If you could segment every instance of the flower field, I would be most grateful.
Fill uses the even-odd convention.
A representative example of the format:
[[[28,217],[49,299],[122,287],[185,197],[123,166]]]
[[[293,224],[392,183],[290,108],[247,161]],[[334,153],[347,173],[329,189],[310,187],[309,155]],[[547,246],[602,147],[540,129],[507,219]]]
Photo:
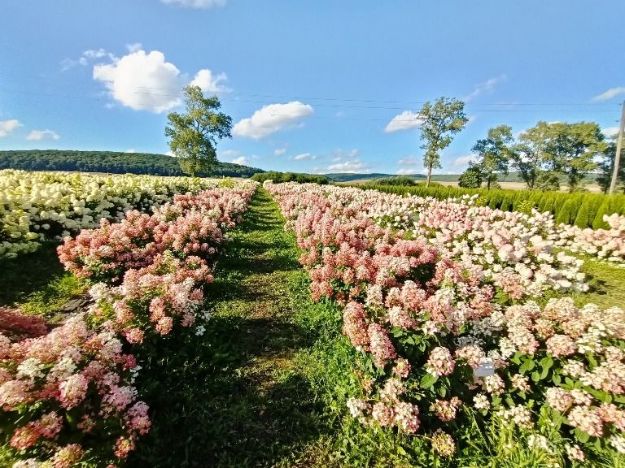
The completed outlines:
[[[79,173],[28,172],[15,170],[0,170],[0,257],[11,257],[36,250],[43,241],[60,238],[77,232],[81,229],[96,227],[101,219],[118,220],[128,209],[150,210],[152,206],[164,203],[176,193],[194,192],[214,187],[217,181],[206,179],[193,179],[182,177],[161,177],[128,175],[118,176],[109,176]]]
[[[584,302],[598,282],[584,266],[589,261],[616,272],[625,267],[625,217],[606,213],[606,228],[592,230],[556,222],[552,215],[534,210],[505,211],[485,206],[477,196],[442,199],[326,185],[228,180],[3,171],[0,175],[3,266],[29,258],[37,248],[54,249],[67,277],[84,286],[70,302],[74,304],[57,323],[20,309],[20,303],[0,305],[0,397],[3,445],[0,460],[17,466],[147,466],[162,460],[229,465],[305,466],[473,466],[493,457],[493,466],[562,466],[618,466],[625,463],[625,311],[614,301],[603,307]],[[522,447],[515,457],[497,458],[514,446]],[[494,434],[509,438],[500,447]]]
[[[220,181],[210,180],[200,182],[179,178],[62,176],[42,175],[31,182],[10,185],[20,174],[10,173],[3,179],[11,188],[11,200],[19,200],[20,193],[29,193],[31,207],[29,223],[62,218],[58,225],[69,229],[97,224],[96,217],[100,217],[99,227],[83,230],[74,238],[68,236],[58,248],[60,259],[67,269],[91,283],[89,306],[50,331],[29,325],[29,319],[6,309],[0,310],[5,321],[12,317],[12,331],[22,332],[16,336],[0,334],[0,403],[3,411],[2,426],[14,458],[25,460],[16,466],[36,466],[41,460],[55,467],[73,466],[82,461],[119,463],[132,452],[138,439],[150,431],[149,405],[137,398],[140,390],[133,385],[141,368],[136,357],[146,343],[153,345],[162,337],[188,329],[190,333],[201,334],[209,313],[203,309],[204,287],[212,281],[215,256],[224,243],[224,233],[239,221],[256,189],[255,182],[238,182],[219,187]],[[78,205],[87,210],[79,221],[68,214],[69,205],[76,214]],[[50,204],[37,194],[42,192],[59,194]],[[147,214],[134,210],[122,211],[131,207],[147,209]],[[81,204],[85,197],[94,203]],[[186,194],[172,195],[182,189]]]
[[[588,231],[555,224],[550,216],[538,213],[505,212],[475,205],[473,198],[439,201],[431,198],[403,197],[368,190],[291,184],[266,185],[277,201],[303,252],[300,260],[310,274],[313,299],[332,299],[343,307],[343,331],[358,352],[357,374],[359,383],[346,403],[351,414],[364,425],[393,429],[428,441],[429,449],[439,459],[451,459],[472,429],[494,423],[516,432],[531,449],[541,450],[552,465],[590,461],[625,453],[625,311],[616,307],[602,310],[590,303],[578,308],[566,294],[588,288],[580,268],[582,263],[565,250],[580,251],[619,263],[623,263],[623,218],[609,216],[610,230]]]

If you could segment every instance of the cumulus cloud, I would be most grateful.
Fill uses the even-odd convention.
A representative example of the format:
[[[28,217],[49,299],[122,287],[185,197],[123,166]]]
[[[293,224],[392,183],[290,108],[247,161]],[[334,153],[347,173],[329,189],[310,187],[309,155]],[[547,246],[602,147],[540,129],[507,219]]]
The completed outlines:
[[[61,137],[54,131],[47,129],[44,130],[33,130],[27,135],[26,139],[30,141],[53,140],[57,140]]]
[[[348,159],[356,159],[359,155],[359,150],[355,148],[350,150],[337,149],[332,152],[332,162],[339,162]]]
[[[398,160],[398,165],[403,166],[415,166],[420,164],[422,162],[416,157],[412,156],[408,156]]]
[[[244,156],[240,156],[232,160],[231,162],[235,164],[244,165],[248,165],[249,163],[248,159]]]
[[[384,131],[387,133],[391,133],[399,131],[406,130],[418,127],[423,123],[423,119],[418,112],[414,112],[407,110],[393,117],[393,118],[386,126]]]
[[[464,101],[468,102],[474,99],[483,94],[490,92],[496,88],[499,84],[507,79],[507,75],[503,74],[496,77],[491,78],[483,82],[478,84],[471,93],[463,98]]]
[[[14,119],[0,121],[0,139],[7,136],[22,125],[18,120]]]
[[[226,4],[226,0],[161,0],[162,3],[172,5],[189,8],[198,9],[209,9],[215,7],[221,7]]]
[[[329,171],[338,172],[358,173],[368,171],[368,166],[359,159],[353,159],[333,164],[327,167]]]
[[[282,147],[284,148],[278,148],[274,150],[274,155],[276,156],[280,156],[285,154],[286,152],[286,148]]]
[[[292,157],[292,159],[297,161],[308,160],[314,160],[318,158],[314,155],[310,153],[300,153],[302,154],[298,154]]]
[[[200,69],[191,81],[172,63],[167,61],[164,54],[157,50],[147,52],[141,48],[141,43],[127,45],[128,54],[120,58],[106,55],[110,62],[96,64],[93,68],[93,79],[104,84],[113,99],[125,106],[135,110],[145,110],[157,113],[166,112],[182,103],[182,88],[187,84],[197,85],[206,93],[217,94],[227,90],[222,83],[228,78],[222,73],[216,75],[209,69]]]
[[[212,71],[208,69],[201,69],[196,74],[194,78],[190,83],[191,85],[198,86],[202,89],[202,91],[208,94],[219,94],[229,91],[223,84],[227,79],[227,75],[224,73],[214,75]]]
[[[249,165],[250,161],[250,158],[248,157],[240,151],[231,149],[227,149],[219,152],[218,155],[218,159],[241,165]],[[258,158],[252,154],[251,159],[255,159]]]
[[[464,155],[456,158],[452,163],[454,167],[460,167],[468,165],[470,162],[474,162],[477,161],[477,156],[472,154],[468,154],[470,155]]]
[[[591,101],[597,102],[601,102],[610,100],[616,97],[621,95],[625,95],[625,87],[615,87],[609,89],[598,95],[593,97]]]
[[[411,175],[417,173],[422,166],[422,161],[418,157],[414,156],[407,156],[402,158],[397,161],[397,165],[401,167],[396,172],[397,175]]]
[[[303,103],[299,101],[293,101],[283,104],[280,103],[267,105],[256,111],[251,117],[242,119],[233,126],[233,136],[245,137],[255,139],[260,139],[283,129],[291,126],[312,114],[313,110],[312,106]]]
[[[117,60],[117,57],[112,53],[102,48],[97,49],[89,49],[84,51],[78,59],[73,59],[65,58],[61,63],[62,70],[65,71],[78,65],[86,66],[95,61],[106,58],[111,61]]]
[[[93,78],[104,83],[113,98],[124,105],[135,110],[146,110],[158,113],[169,110],[181,103],[180,90],[184,84],[179,69],[172,63],[166,61],[163,53],[159,51],[152,51],[147,53],[143,50],[137,50],[126,55],[113,63],[95,65],[93,71]]]
[[[619,127],[610,127],[606,128],[603,128],[602,131],[603,135],[607,138],[613,139],[612,138],[617,138],[619,131]]]
[[[396,171],[396,175],[413,175],[419,172],[416,168],[410,168],[406,167],[408,168],[402,168]]]

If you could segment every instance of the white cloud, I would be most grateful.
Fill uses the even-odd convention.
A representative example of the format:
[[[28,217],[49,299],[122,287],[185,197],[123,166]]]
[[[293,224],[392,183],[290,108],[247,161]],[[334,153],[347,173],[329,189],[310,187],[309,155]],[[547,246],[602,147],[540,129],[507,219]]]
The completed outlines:
[[[136,149],[132,148],[125,150],[125,153],[137,153]]]
[[[401,167],[395,174],[402,175],[411,175],[419,172],[419,171],[422,166],[422,160],[415,156],[407,156],[402,158],[397,161],[397,165]]]
[[[274,150],[274,155],[276,156],[280,156],[285,154],[286,152],[286,148],[282,147],[284,148],[278,148]]]
[[[399,160],[398,161],[398,165],[403,166],[415,166],[420,164],[421,160],[416,157],[410,156],[408,156]]]
[[[85,66],[92,62],[100,59],[105,58],[111,61],[116,61],[117,57],[112,53],[102,48],[97,49],[89,49],[84,51],[78,59],[73,59],[65,58],[61,63],[62,71],[65,71],[78,65]]]
[[[343,172],[354,173],[365,172],[368,170],[368,166],[359,159],[351,159],[328,166],[328,171],[337,172]]]
[[[355,148],[350,150],[337,149],[332,152],[332,162],[338,162],[342,161],[346,159],[354,159],[358,157],[359,153],[358,149]]]
[[[398,175],[413,175],[419,172],[419,171],[414,168],[403,168],[396,171],[397,176]]]
[[[609,89],[602,93],[592,98],[592,101],[598,102],[607,101],[611,99],[620,95],[625,95],[625,87],[615,87]]]
[[[308,160],[313,160],[317,159],[317,156],[313,155],[310,153],[300,153],[302,154],[298,154],[292,157],[292,159],[297,161]]]
[[[162,3],[167,4],[189,8],[200,9],[207,9],[215,7],[221,7],[226,4],[226,0],[161,0]]]
[[[423,123],[423,120],[419,113],[406,110],[395,116],[387,125],[384,130],[386,133],[390,133],[399,131],[406,130],[418,127]]]
[[[258,159],[258,157],[254,155],[250,157],[247,156],[240,151],[232,149],[229,149],[218,152],[218,159],[241,165],[250,165],[250,159]]]
[[[466,155],[458,157],[452,163],[454,167],[458,167],[467,166],[470,162],[474,162],[477,160],[477,156],[472,154],[468,154],[470,155]]]
[[[210,94],[220,94],[228,91],[228,89],[221,83],[227,80],[227,76],[224,72],[214,76],[212,71],[208,69],[201,69],[196,74],[194,78],[190,83],[191,85],[198,86],[202,89],[203,92]]]
[[[231,162],[235,164],[244,165],[248,165],[249,163],[248,159],[244,156],[240,156],[232,160]]]
[[[106,58],[111,62],[95,64],[93,68],[93,79],[101,82],[105,85],[113,99],[125,106],[135,110],[145,110],[157,113],[166,112],[182,103],[182,89],[186,83],[199,86],[206,93],[217,94],[227,91],[223,83],[228,77],[223,73],[215,75],[210,69],[200,69],[191,81],[172,63],[167,61],[163,53],[157,50],[146,52],[140,43],[133,43],[126,46],[129,51],[128,55],[118,58],[102,49],[88,54],[91,58]]]
[[[158,113],[170,110],[181,102],[180,94],[183,84],[183,80],[177,67],[170,62],[166,62],[164,54],[158,50],[147,53],[143,50],[137,50],[112,63],[95,65],[93,69],[93,78],[104,83],[113,98],[124,105],[135,110],[146,110]]]
[[[603,128],[602,131],[603,135],[607,138],[613,139],[612,138],[617,138],[619,131],[619,127],[610,127],[606,128]]]
[[[33,130],[27,135],[26,139],[30,141],[39,141],[47,139],[56,140],[60,139],[60,136],[54,131],[47,129],[43,130]]]
[[[0,121],[0,139],[7,136],[22,125],[19,121],[15,119]]]
[[[254,113],[251,117],[242,119],[234,125],[232,134],[236,136],[256,139],[260,139],[276,132],[286,127],[291,126],[302,119],[313,114],[313,107],[298,101],[293,101],[283,104],[271,104],[263,107]]]
[[[143,47],[142,43],[138,42],[134,43],[132,43],[126,44],[126,48],[130,53],[138,51],[143,49]]]
[[[477,85],[471,93],[462,99],[467,102],[472,100],[485,93],[487,93],[495,89],[496,86],[507,79],[506,75],[504,74],[491,78],[486,81],[481,83]]]

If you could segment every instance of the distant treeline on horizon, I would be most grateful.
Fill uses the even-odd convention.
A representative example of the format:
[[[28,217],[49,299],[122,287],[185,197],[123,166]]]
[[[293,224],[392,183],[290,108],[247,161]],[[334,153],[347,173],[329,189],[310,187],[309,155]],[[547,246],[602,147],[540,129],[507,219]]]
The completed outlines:
[[[0,169],[17,169],[39,171],[73,171],[96,172],[122,174],[126,173],[171,176],[179,176],[184,175],[176,159],[167,155],[148,153],[132,153],[105,151],[49,150],[7,150],[0,152]],[[265,172],[261,169],[225,162],[220,162],[208,173],[199,175],[206,176],[249,177],[255,174]]]

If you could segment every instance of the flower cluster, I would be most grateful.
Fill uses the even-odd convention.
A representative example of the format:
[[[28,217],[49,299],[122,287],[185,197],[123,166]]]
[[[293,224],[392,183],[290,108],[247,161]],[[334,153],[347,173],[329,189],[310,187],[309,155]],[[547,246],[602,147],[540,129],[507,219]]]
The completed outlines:
[[[0,334],[0,401],[4,422],[12,433],[9,440],[10,447],[20,453],[51,459],[53,466],[74,466],[60,463],[62,459],[71,458],[72,462],[77,461],[85,449],[78,444],[69,444],[78,438],[85,439],[95,438],[114,444],[117,438],[134,441],[138,436],[148,433],[150,426],[147,405],[137,399],[137,390],[131,385],[131,372],[137,365],[133,354],[122,353],[122,342],[111,331],[90,329],[84,315],[76,315],[46,335],[12,343],[6,336]],[[119,428],[112,436],[110,428]]]
[[[554,244],[549,237],[553,227],[549,216],[497,212],[470,204],[472,200],[441,202],[336,187],[267,183],[267,187],[278,202],[290,228],[294,230],[302,253],[301,262],[310,273],[312,297],[316,299],[328,297],[343,305],[343,332],[363,357],[354,365],[359,366],[358,375],[368,375],[347,403],[351,414],[366,424],[376,424],[409,433],[425,427],[434,452],[445,458],[454,454],[456,445],[454,438],[469,412],[510,425],[526,434],[536,430],[540,415],[549,415],[550,423],[561,429],[562,440],[570,442],[560,450],[576,460],[586,457],[584,450],[624,448],[625,412],[625,312],[618,308],[600,310],[593,304],[577,309],[570,298],[553,299],[543,308],[525,298],[549,289],[575,289],[574,283],[555,285],[563,279],[551,274],[533,281],[548,263],[555,270],[570,265],[568,260],[551,253]],[[415,213],[408,222],[386,223],[378,214],[386,211]],[[511,264],[499,271],[486,269],[478,254],[496,256],[493,265]],[[468,251],[453,253],[456,239],[468,246]],[[410,408],[407,425],[402,417],[404,408]],[[514,274],[531,281],[519,281]]]
[[[96,174],[47,172],[29,172],[3,169],[0,173],[0,257],[11,257],[36,250],[42,241],[57,239],[85,228],[96,227],[101,219],[117,220],[130,209],[148,210],[169,200],[176,193],[193,193],[215,187],[220,183],[216,179],[195,179],[183,177],[166,177],[125,175],[105,176]]]
[[[16,320],[15,313],[4,311],[1,317],[8,327],[26,322],[19,331],[40,337],[11,341],[8,336],[0,335],[0,404],[5,422],[13,431],[8,443],[19,458],[29,457],[22,462],[35,466],[43,458],[53,466],[72,466],[84,458],[86,453],[96,453],[102,459],[123,460],[133,451],[138,437],[147,433],[151,424],[146,403],[137,400],[138,392],[133,383],[139,369],[135,357],[122,351],[140,346],[148,336],[156,338],[170,333],[177,327],[192,327],[202,315],[203,287],[212,281],[213,260],[218,246],[223,242],[225,229],[233,227],[240,219],[256,189],[254,182],[241,182],[229,189],[219,188],[173,197],[172,201],[156,208],[151,215],[130,210],[119,224],[103,221],[100,228],[82,232],[59,247],[59,256],[68,269],[92,282],[90,293],[93,300],[87,311],[70,319],[47,335],[39,323]]]
[[[85,277],[95,282],[119,283],[125,271],[146,267],[152,264],[156,256],[168,251],[181,260],[194,255],[209,258],[215,254],[223,239],[222,229],[232,227],[236,219],[244,211],[251,192],[245,189],[227,189],[219,188],[201,192],[197,195],[177,195],[172,202],[159,207],[151,215],[137,211],[128,211],[120,222],[111,223],[103,218],[98,229],[83,230],[75,238],[67,237],[62,245],[58,248],[59,258],[66,268],[78,276]]]
[[[586,254],[614,262],[622,263],[625,262],[625,216],[621,216],[617,214],[604,215],[603,219],[608,225],[609,229],[582,229],[576,226],[561,224],[558,234],[558,245],[564,246],[572,251]]]

